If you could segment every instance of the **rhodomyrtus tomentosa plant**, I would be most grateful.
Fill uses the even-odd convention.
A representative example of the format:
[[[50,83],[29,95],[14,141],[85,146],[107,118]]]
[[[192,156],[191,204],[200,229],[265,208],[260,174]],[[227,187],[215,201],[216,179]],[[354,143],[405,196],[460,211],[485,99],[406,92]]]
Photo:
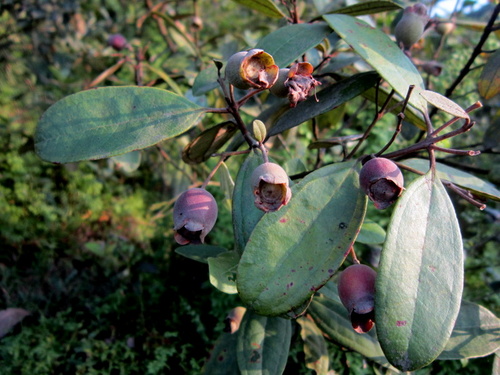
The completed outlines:
[[[64,98],[47,109],[37,127],[35,150],[44,161],[63,163],[112,157],[173,140],[200,124],[200,119],[221,121],[201,131],[185,146],[182,159],[187,164],[207,163],[212,158],[219,158],[213,169],[193,189],[181,195],[174,210],[178,253],[208,263],[211,283],[225,294],[239,294],[243,308],[231,315],[229,331],[220,338],[205,366],[205,373],[253,373],[279,374],[284,371],[296,322],[302,329],[307,366],[325,374],[329,370],[328,356],[312,345],[311,337],[320,342],[326,337],[342,346],[358,352],[374,363],[394,370],[411,371],[427,366],[437,359],[465,359],[486,356],[499,349],[500,320],[484,307],[462,300],[464,271],[463,243],[457,216],[448,192],[484,210],[484,200],[500,201],[500,192],[492,185],[458,169],[439,162],[442,155],[478,156],[479,152],[448,147],[457,139],[464,137],[475,125],[469,114],[483,105],[472,101],[466,110],[446,96],[427,89],[418,66],[421,66],[412,45],[418,41],[413,31],[411,37],[405,38],[404,24],[398,28],[399,46],[394,37],[356,17],[403,10],[400,5],[387,1],[356,4],[346,8],[316,9],[316,15],[305,19],[312,12],[308,2],[280,2],[280,6],[269,0],[247,3],[264,16],[285,20],[284,25],[228,58],[226,63],[217,60],[194,80],[192,91],[197,96],[215,95],[224,104],[212,108],[177,93],[143,85],[139,69],[136,70],[136,86],[94,88]],[[353,330],[352,314],[357,312],[336,289],[337,275],[351,262],[368,268],[369,258],[363,253],[358,257],[355,250],[366,244],[382,245],[375,281],[356,290],[369,295],[370,306],[360,314],[371,314],[363,329]],[[205,189],[218,172],[222,181],[221,186],[231,198],[234,248],[226,249],[210,245],[211,232],[217,230],[217,205]],[[277,145],[300,126],[311,124],[314,137],[308,148],[315,157],[304,157],[301,171],[289,167]],[[373,121],[356,125],[345,121],[340,129],[331,128],[323,119],[342,107],[347,110],[362,102],[374,102]],[[367,240],[373,234],[369,226],[370,198],[378,208],[392,210],[387,228],[375,227],[383,233],[383,240]],[[498,5],[483,29],[479,51],[494,30],[494,23],[500,9]],[[394,123],[385,131],[386,145],[371,146],[375,127]],[[401,140],[403,124],[414,127],[421,135],[413,140]],[[495,82],[486,89],[489,96],[498,94],[500,87]],[[344,55],[352,59],[341,71],[336,64]],[[340,144],[343,153],[326,154],[325,150]],[[466,76],[470,65],[457,76],[457,86]],[[419,5],[419,22],[425,18],[424,7]],[[233,182],[228,165],[238,171]],[[403,187],[402,169],[410,177]],[[248,155],[240,165],[236,155]],[[363,178],[365,168],[375,168]],[[143,62],[138,53],[136,68]],[[471,64],[479,54],[471,53]],[[463,123],[453,130],[449,130],[457,122]],[[321,137],[331,131],[335,137]],[[301,14],[302,5],[310,11]],[[200,200],[190,198],[196,192]]]

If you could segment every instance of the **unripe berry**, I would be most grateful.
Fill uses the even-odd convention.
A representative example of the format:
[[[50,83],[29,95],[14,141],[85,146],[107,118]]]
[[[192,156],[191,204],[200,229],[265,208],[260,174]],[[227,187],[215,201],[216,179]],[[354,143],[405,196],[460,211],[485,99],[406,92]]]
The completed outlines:
[[[266,89],[271,87],[277,80],[279,68],[274,63],[273,57],[261,49],[250,49],[252,50],[239,52],[231,56],[228,61],[225,69],[226,77],[230,84],[240,89],[248,89],[252,88],[259,89]]]
[[[378,209],[385,209],[395,202],[404,189],[404,179],[400,169],[395,163],[388,159],[384,158],[373,158],[364,164],[360,172],[359,177],[360,186],[368,196],[370,200],[374,202],[374,206]]]
[[[218,208],[214,197],[207,190],[200,188],[192,188],[181,194],[175,203],[173,211],[174,223],[174,237],[177,243],[181,245],[185,245],[190,243],[195,244],[199,244],[203,243],[206,236],[214,226],[218,215]]]
[[[265,212],[271,212],[279,210],[282,206],[287,204],[291,198],[292,193],[289,187],[289,178],[288,176],[282,167],[274,163],[267,162],[260,165],[253,172],[251,178],[251,182],[255,200],[256,207]]]
[[[338,282],[338,291],[341,302],[345,306],[349,313],[352,325],[354,330],[359,333],[366,333],[373,327],[374,321],[374,305],[376,272],[368,266],[359,264],[355,264],[346,268],[340,275]]]
[[[128,42],[126,38],[123,35],[119,34],[112,34],[114,35],[110,35],[107,42],[109,46],[118,51],[120,51],[128,46]]]
[[[420,3],[415,4],[415,5],[405,8],[402,18],[400,19],[395,28],[394,33],[398,45],[402,45],[408,51],[421,37],[424,31],[426,25],[429,19],[426,6]]]
[[[289,91],[287,86],[285,86],[285,83],[288,79],[288,75],[290,71],[290,69],[288,68],[284,68],[279,70],[278,78],[277,79],[274,85],[270,88],[270,92],[274,95],[281,98],[284,98],[288,96]]]

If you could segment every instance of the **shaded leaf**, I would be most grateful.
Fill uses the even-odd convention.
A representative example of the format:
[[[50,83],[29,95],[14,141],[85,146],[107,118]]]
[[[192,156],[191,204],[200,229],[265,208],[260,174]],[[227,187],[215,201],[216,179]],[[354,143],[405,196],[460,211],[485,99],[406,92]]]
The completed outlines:
[[[490,55],[486,64],[483,68],[481,75],[478,82],[478,89],[481,96],[488,100],[492,98],[497,95],[500,91],[500,50],[497,51]]]
[[[400,5],[391,1],[373,0],[375,1],[369,1],[363,2],[338,9],[334,9],[334,7],[338,7],[338,3],[333,3],[328,7],[324,10],[324,13],[328,13],[343,14],[353,16],[358,16],[363,15],[374,14],[389,11],[402,9],[403,7]]]
[[[436,92],[428,90],[423,90],[420,94],[427,102],[447,113],[460,118],[469,119],[469,115],[464,109],[454,102],[446,97]]]
[[[233,207],[232,211],[233,217],[233,227],[236,246],[239,251],[242,252],[255,226],[264,214],[264,212],[255,207],[253,194],[250,180],[252,173],[263,161],[261,156],[252,152],[245,160],[240,169],[236,178],[233,196]]]
[[[496,152],[500,151],[500,118],[497,118],[495,121],[491,122],[485,132],[483,139],[483,145],[486,150],[491,150]]]
[[[362,226],[359,234],[355,242],[366,244],[380,244],[385,241],[386,233],[384,229],[378,224],[371,220],[365,219]]]
[[[324,297],[318,296],[313,299],[308,310],[316,323],[320,328],[330,339],[339,344],[355,351],[375,362],[385,366],[390,366],[383,352],[377,339],[375,329],[363,334],[359,334],[353,330],[351,321],[345,307],[338,301]]]
[[[237,352],[238,364],[242,375],[263,374],[267,375],[282,374],[287,362],[291,339],[292,330],[291,321],[276,317],[267,317],[261,316],[251,311],[247,311],[244,316],[238,331]]]
[[[42,159],[52,162],[63,163],[91,159],[105,158],[148,147],[165,140],[179,135],[195,125],[203,113],[203,108],[178,95],[161,89],[146,87],[107,87],[84,91],[65,97],[50,107],[42,116],[38,124],[35,136],[35,150]]]
[[[235,124],[231,121],[226,121],[203,131],[185,147],[182,153],[182,160],[187,163],[194,164],[202,163],[210,158],[212,154],[217,152],[237,131]]]
[[[237,3],[258,11],[260,13],[270,17],[277,18],[281,18],[286,17],[278,7],[274,3],[272,0],[232,0]]]
[[[494,185],[471,174],[441,163],[436,163],[437,174],[440,179],[448,180],[461,187],[469,190],[478,196],[498,201],[500,200],[500,192]],[[401,162],[401,163],[424,173],[428,171],[429,167],[429,164],[427,160],[414,158],[415,159],[408,159]]]
[[[411,61],[385,33],[372,27],[362,20],[347,15],[337,14],[323,16],[328,23],[340,36],[349,45],[389,83],[400,96],[406,97],[410,85],[414,85],[415,88],[408,102],[423,113],[427,112],[427,103],[419,94],[424,88],[424,83],[418,71]]]
[[[267,35],[259,41],[255,47],[263,50],[272,55],[276,65],[281,68],[285,68],[297,59],[302,56],[305,52],[321,43],[326,36],[332,33],[331,29],[325,22],[311,24],[305,23],[289,25],[282,27]]]
[[[203,368],[203,375],[238,375],[240,373],[237,361],[237,355],[236,348],[238,337],[236,333],[223,332],[219,337],[208,359]]]
[[[449,339],[459,311],[463,285],[463,251],[460,230],[453,206],[440,180],[429,173],[413,181],[397,202],[392,215],[382,253],[376,282],[375,315],[378,338],[388,360],[397,368],[403,371],[410,371],[423,367],[437,358],[444,348]]]
[[[359,187],[359,180],[355,162],[347,162],[324,167],[313,172],[292,187],[292,198],[287,206],[282,207],[279,211],[266,214],[258,223],[252,233],[244,251],[238,267],[237,284],[240,296],[247,305],[258,313],[271,316],[288,314],[292,316],[300,314],[313,294],[327,282],[346,257],[364,219],[367,198]]]
[[[333,137],[312,142],[308,145],[308,149],[329,148],[338,145],[343,145],[360,139],[364,136],[361,134],[352,135]]]
[[[405,121],[414,125],[422,130],[426,130],[427,128],[422,113],[411,106],[407,106],[404,113],[405,117]],[[399,106],[395,105],[399,102],[401,102],[400,98],[393,96],[390,100],[386,108],[392,108],[394,109],[390,112],[395,115],[399,114],[401,110],[401,105]],[[381,106],[384,104],[387,99],[389,92],[387,88],[379,86],[378,91],[378,105]],[[361,95],[374,103],[376,102],[376,87],[368,89]]]
[[[307,317],[302,317],[296,320],[301,327],[300,335],[304,343],[305,364],[307,368],[314,370],[319,375],[325,375],[328,373],[329,363],[329,355],[327,345],[321,330],[318,327],[313,320]]]
[[[125,173],[130,173],[138,169],[140,165],[141,161],[141,151],[131,151],[131,152],[110,158],[114,164],[117,169]]]
[[[222,292],[229,294],[237,294],[236,283],[236,271],[240,256],[236,251],[227,251],[219,254],[215,257],[208,258],[209,272],[209,279],[211,284]]]
[[[451,336],[443,352],[439,355],[438,359],[459,359],[481,357],[488,355],[500,349],[500,320],[492,312],[481,306],[471,302],[463,301]]]
[[[30,312],[21,308],[8,308],[0,311],[0,338],[4,337],[14,326],[20,322],[27,316],[31,313]]]
[[[175,252],[178,254],[191,259],[204,263],[208,264],[208,258],[213,257],[217,257],[219,254],[227,252],[227,249],[221,247],[201,244],[202,245],[187,245],[175,248]]]
[[[229,201],[231,201],[233,195],[234,187],[235,184],[232,178],[228,168],[226,164],[223,161],[222,163],[218,170],[220,181],[221,187],[224,192],[225,196],[225,198]]]
[[[275,135],[294,127],[314,117],[329,111],[359,95],[369,88],[374,86],[379,78],[378,74],[371,72],[360,73],[336,83],[318,92],[317,96],[311,96],[305,101],[298,104],[295,108],[291,108],[279,117],[268,132],[269,136]]]
[[[194,81],[192,89],[194,96],[200,96],[205,94],[218,87],[219,83],[217,82],[218,76],[218,70],[215,64],[211,64],[209,67],[199,72]]]

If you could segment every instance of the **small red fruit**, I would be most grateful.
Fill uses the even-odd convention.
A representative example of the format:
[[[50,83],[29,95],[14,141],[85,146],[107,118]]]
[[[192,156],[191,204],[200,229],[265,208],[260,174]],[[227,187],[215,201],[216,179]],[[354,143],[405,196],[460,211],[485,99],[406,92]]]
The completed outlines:
[[[395,202],[404,189],[404,179],[401,171],[397,165],[389,159],[383,158],[373,158],[364,164],[359,175],[360,186],[374,203],[374,206],[378,209],[385,209]]]
[[[185,245],[190,243],[195,244],[199,244],[203,243],[206,236],[213,227],[216,221],[218,213],[218,208],[214,197],[207,190],[200,188],[192,188],[181,194],[175,203],[173,212],[174,222],[174,237],[177,243],[181,245]]]
[[[118,51],[120,51],[128,46],[128,42],[126,38],[123,35],[119,34],[112,34],[114,35],[110,35],[107,42],[109,46]]]
[[[374,304],[376,272],[368,266],[359,264],[348,266],[340,275],[338,285],[338,291],[342,304],[345,306],[349,313],[353,329],[359,333],[365,333],[371,330],[374,324]]]

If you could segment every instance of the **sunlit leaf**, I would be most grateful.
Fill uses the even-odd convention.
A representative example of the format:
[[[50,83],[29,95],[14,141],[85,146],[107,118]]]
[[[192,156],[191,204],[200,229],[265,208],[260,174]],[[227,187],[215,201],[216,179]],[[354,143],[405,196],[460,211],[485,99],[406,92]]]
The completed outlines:
[[[278,29],[262,38],[255,47],[264,50],[268,53],[273,56],[276,65],[283,69],[300,57],[307,51],[312,48],[321,43],[326,36],[332,33],[331,29],[325,22],[310,24],[304,23],[288,25]]]
[[[371,72],[357,74],[319,91],[317,95],[309,97],[306,101],[300,102],[297,106],[286,111],[283,115],[279,117],[268,132],[269,136],[277,134],[294,127],[314,117],[329,111],[361,94],[366,90],[375,85],[379,78],[378,74]]]
[[[291,321],[277,317],[267,317],[261,316],[251,311],[247,311],[244,316],[238,331],[237,354],[238,364],[242,375],[263,374],[282,374],[287,362],[288,358],[292,332]]]
[[[251,235],[241,259],[238,268],[237,285],[240,296],[247,305],[262,315],[297,315],[307,304],[311,296],[327,282],[343,261],[356,237],[364,218],[366,207],[366,196],[359,187],[359,180],[355,162],[346,162],[321,168],[310,174],[292,187],[292,196],[290,203],[276,212],[266,214],[258,223]]]
[[[373,14],[389,11],[402,9],[401,5],[391,1],[375,0],[373,1],[368,1],[362,2],[341,8],[338,8],[338,4],[334,2],[322,12],[327,13],[344,14],[346,15],[355,16]]]
[[[287,17],[283,13],[275,4],[272,0],[232,0],[235,2],[255,10],[264,15],[275,18],[280,18]]]
[[[463,285],[463,250],[460,230],[453,206],[441,181],[430,172],[413,181],[396,203],[387,232],[387,237],[382,251],[376,284],[375,315],[377,334],[384,352],[391,364],[403,371],[411,371],[422,367],[435,360],[445,347],[449,339],[459,311]]]
[[[500,201],[500,191],[492,184],[469,173],[456,168],[451,167],[445,164],[440,163],[436,163],[437,173],[438,177],[441,179],[447,180],[459,186],[469,190],[478,196],[498,201]],[[429,163],[427,160],[414,158],[401,161],[401,163],[415,169],[425,173],[429,170]]]
[[[236,271],[240,255],[235,251],[229,251],[216,255],[218,256],[208,258],[209,270],[209,279],[211,284],[222,292],[229,294],[236,294],[237,292],[235,278],[236,280]]]
[[[38,155],[46,161],[61,163],[72,162],[81,160],[105,158],[148,147],[182,133],[195,125],[203,113],[203,108],[178,95],[164,90],[147,87],[107,87],[83,91],[66,97],[52,105],[42,116],[38,124],[35,136],[35,148]]]
[[[385,241],[386,233],[384,229],[380,225],[375,222],[371,220],[365,219],[362,226],[359,234],[356,240],[357,242],[367,244],[380,244]]]
[[[423,90],[420,94],[427,102],[447,113],[460,118],[469,119],[469,115],[464,109],[454,102],[446,97],[436,92],[428,90]]]
[[[462,301],[461,307],[451,336],[443,352],[439,355],[438,359],[459,359],[481,357],[488,355],[500,349],[500,319],[495,316],[492,312],[481,306],[467,301]]]
[[[131,152],[124,154],[112,157],[111,159],[117,169],[125,173],[130,173],[138,169],[140,165],[141,161],[141,151],[131,151]]]
[[[300,335],[304,343],[305,364],[307,368],[315,371],[319,375],[325,375],[328,373],[329,363],[329,355],[327,346],[321,330],[318,327],[313,320],[307,317],[302,317],[296,320],[301,327]]]
[[[415,88],[408,102],[423,113],[427,112],[427,103],[419,94],[424,88],[424,83],[418,71],[414,65],[404,53],[398,47],[395,42],[390,39],[388,35],[381,31],[372,27],[362,20],[347,15],[337,14],[331,14],[323,17],[328,23],[340,36],[349,45],[389,83],[400,96],[406,97],[410,85],[414,85]]]
[[[500,91],[500,49],[495,52],[489,56],[488,60],[481,73],[478,83],[478,88],[479,92],[484,98],[488,100],[492,98],[497,95]]]

